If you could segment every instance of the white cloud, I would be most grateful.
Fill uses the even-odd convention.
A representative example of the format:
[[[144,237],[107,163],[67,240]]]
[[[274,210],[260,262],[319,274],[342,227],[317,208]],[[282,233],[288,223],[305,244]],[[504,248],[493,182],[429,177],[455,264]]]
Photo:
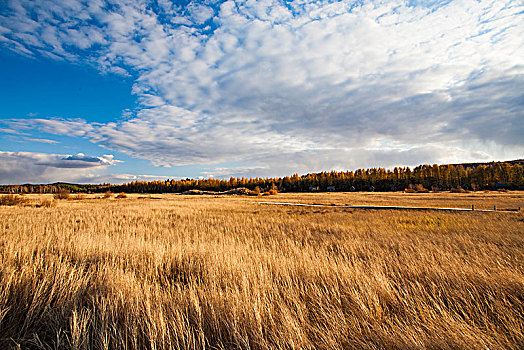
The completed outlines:
[[[55,144],[59,143],[58,141],[54,140],[46,139],[36,138],[32,138],[24,137],[23,139],[26,141],[35,142],[51,144]]]
[[[88,5],[71,0],[65,3],[46,0],[41,2],[15,1],[8,3],[9,15],[0,18],[4,44],[16,51],[34,54],[45,52],[70,60],[82,60],[96,65],[102,70],[135,72],[137,79],[133,88],[142,107],[122,120],[100,124],[77,120],[43,119],[13,121],[10,128],[36,126],[49,133],[75,135],[162,166],[233,161],[257,166],[243,171],[252,174],[320,170],[338,167],[365,166],[379,160],[389,164],[431,162],[453,158],[449,151],[473,161],[482,157],[507,158],[522,154],[524,90],[524,14],[524,5],[517,2],[459,0],[442,4],[410,6],[405,2],[300,1],[291,3],[270,0],[211,3],[193,2],[184,8],[161,0],[157,9],[139,1],[107,5],[99,0]],[[394,147],[373,148],[377,139],[387,139]],[[214,28],[200,26],[211,19]]]
[[[15,130],[7,128],[0,128],[0,133],[16,134],[20,133],[16,130]]]
[[[38,183],[48,183],[60,181],[87,183],[92,179],[101,178],[102,173],[109,166],[115,164],[120,161],[114,159],[113,155],[105,155],[98,157],[87,156],[81,153],[74,155],[66,155],[26,152],[8,152],[0,151],[0,184],[7,184]]]
[[[150,181],[157,180],[161,181],[170,180],[176,180],[183,179],[180,177],[167,176],[155,175],[147,175],[125,174],[107,174],[109,175],[99,176],[98,181],[94,182],[97,183],[108,182],[112,184],[118,184],[127,183],[135,181]]]
[[[210,7],[203,5],[193,3],[189,5],[189,9],[191,16],[195,22],[195,23],[200,24],[201,24],[208,20],[214,16],[214,10]]]

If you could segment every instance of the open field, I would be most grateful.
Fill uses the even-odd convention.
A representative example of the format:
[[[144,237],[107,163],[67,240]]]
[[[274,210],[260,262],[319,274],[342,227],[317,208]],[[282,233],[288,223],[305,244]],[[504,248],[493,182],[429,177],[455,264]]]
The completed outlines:
[[[81,200],[61,200],[53,207],[0,206],[0,348],[43,348],[176,349],[216,348],[233,349],[400,349],[411,348],[516,349],[524,347],[524,214],[518,213],[387,211],[266,206],[255,203],[262,200],[283,202],[454,207],[483,209],[524,207],[524,192],[451,194],[358,193],[292,194],[264,197],[231,197],[160,195],[129,195],[124,199],[104,199],[91,195]],[[46,196],[26,195],[35,204]]]

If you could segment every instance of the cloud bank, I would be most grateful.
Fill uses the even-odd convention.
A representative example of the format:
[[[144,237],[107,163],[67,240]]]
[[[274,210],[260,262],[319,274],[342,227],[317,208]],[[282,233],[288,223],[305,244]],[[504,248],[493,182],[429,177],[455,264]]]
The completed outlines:
[[[111,155],[105,155],[98,157],[88,156],[81,153],[74,155],[64,155],[28,152],[6,152],[0,151],[0,184],[46,183],[59,182],[57,181],[84,183],[98,182],[101,178],[100,172],[105,170],[109,166],[120,162]]]
[[[407,1],[251,1],[193,1],[184,6],[161,0],[154,5],[140,1],[31,1],[8,1],[0,18],[0,45],[28,56],[41,56],[93,65],[101,70],[135,77],[133,93],[139,97],[140,107],[117,120],[99,124],[77,119],[40,119],[11,121],[10,129],[33,127],[49,133],[73,135],[161,166],[233,162],[247,165],[239,168],[239,175],[281,175],[289,173],[366,166],[520,158],[524,152],[524,62],[524,5],[518,1],[478,1],[468,0],[425,2],[415,5]],[[207,172],[227,175],[227,171],[218,168]]]

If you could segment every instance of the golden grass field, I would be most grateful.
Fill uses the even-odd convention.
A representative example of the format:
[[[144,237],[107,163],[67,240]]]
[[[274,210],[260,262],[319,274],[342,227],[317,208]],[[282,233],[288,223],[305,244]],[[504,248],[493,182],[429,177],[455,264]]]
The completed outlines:
[[[284,207],[256,204],[260,200],[268,201],[337,204],[366,204],[451,207],[504,208],[524,207],[524,192],[455,194],[353,193],[309,194],[281,194],[271,197],[148,195],[128,195],[126,199],[86,197],[80,200],[55,200],[56,207],[0,206],[0,348],[85,349],[484,349],[524,349],[524,214],[507,213],[352,210],[337,208]],[[30,204],[40,202],[44,196],[26,195]]]

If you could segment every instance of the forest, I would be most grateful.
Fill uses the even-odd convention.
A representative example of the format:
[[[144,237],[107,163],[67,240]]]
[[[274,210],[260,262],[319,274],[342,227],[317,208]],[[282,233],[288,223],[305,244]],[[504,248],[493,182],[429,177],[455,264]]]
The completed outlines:
[[[244,187],[253,190],[265,191],[271,189],[276,189],[280,192],[340,191],[344,192],[355,191],[396,191],[409,190],[413,191],[474,190],[511,190],[524,188],[524,159],[505,162],[477,163],[438,165],[420,165],[412,169],[408,167],[396,167],[392,169],[378,168],[360,169],[353,171],[335,171],[315,173],[304,175],[294,174],[290,176],[270,178],[238,178],[232,177],[228,179],[194,179],[155,181],[137,181],[121,184],[70,184],[66,183],[6,185],[0,186],[0,193],[55,193],[61,190],[67,190],[74,193],[120,192],[133,193],[180,193],[190,190],[215,191],[226,191],[237,188]]]

